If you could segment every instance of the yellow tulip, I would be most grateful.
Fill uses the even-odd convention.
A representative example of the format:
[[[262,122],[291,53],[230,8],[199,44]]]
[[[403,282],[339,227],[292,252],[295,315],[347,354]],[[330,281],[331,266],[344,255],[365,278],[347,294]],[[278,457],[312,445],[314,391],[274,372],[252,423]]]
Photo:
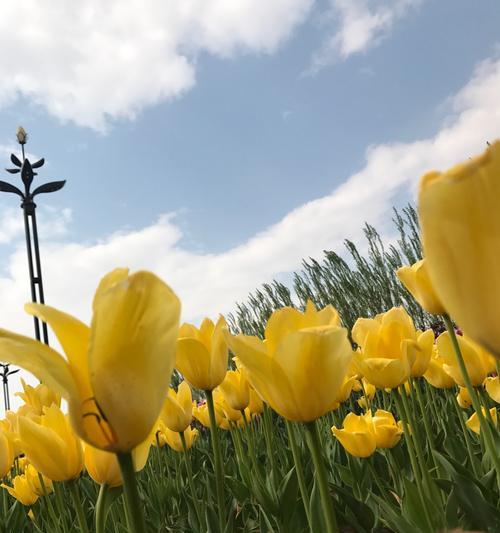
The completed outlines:
[[[487,377],[484,382],[485,388],[488,394],[496,403],[500,403],[500,385],[499,376],[493,377]]]
[[[489,373],[493,371],[495,367],[495,362],[493,357],[480,346],[464,335],[465,336],[456,336],[465,362],[466,368],[473,386],[480,386]],[[455,352],[448,332],[444,332],[438,337],[437,342],[438,353],[443,359],[445,363],[442,367],[448,374],[452,376],[456,383],[462,387],[466,386],[456,358]]]
[[[459,392],[456,397],[457,402],[462,409],[467,409],[472,405],[472,401],[467,388],[465,387],[459,387]]]
[[[40,417],[40,425],[27,417],[19,417],[19,435],[22,447],[31,464],[43,475],[55,481],[66,481],[78,478],[83,468],[83,452],[81,442],[73,432],[67,416],[54,404],[50,408],[45,408],[45,414]]]
[[[105,484],[111,487],[116,487],[123,484],[120,468],[116,454],[95,448],[87,444],[84,447],[84,457],[85,467],[90,477],[97,483],[101,485]],[[147,461],[150,449],[151,439],[147,439],[132,451],[132,458],[135,470],[137,472],[143,469]]]
[[[179,432],[171,431],[169,428],[165,427],[163,433],[166,442],[174,451],[179,452],[183,452],[184,450],[180,436]],[[189,427],[183,432],[187,450],[190,449],[198,436],[198,430]]]
[[[497,267],[500,256],[500,213],[498,209],[498,199],[500,195],[500,142],[496,141],[481,155],[443,173],[431,172],[421,178],[418,209],[422,233],[422,240],[430,278],[438,296],[447,311],[474,340],[496,356],[500,357],[500,316],[498,304],[500,297],[500,277]]]
[[[243,335],[231,336],[226,329],[226,338],[231,349],[245,369],[250,383],[262,398],[279,414],[289,420],[306,422],[317,419],[335,407],[352,355],[352,351],[345,328],[339,327],[338,313],[330,306],[318,312],[309,301],[304,314],[293,308],[283,308],[274,312],[268,321],[265,331],[265,340]]]
[[[12,481],[13,486],[11,487],[4,484],[0,485],[0,486],[8,491],[10,495],[20,502],[22,504],[26,506],[30,506],[36,503],[38,499],[38,494],[33,491],[25,475],[24,474],[15,477]]]
[[[185,430],[190,424],[192,420],[192,398],[191,389],[189,385],[185,380],[179,384],[177,392],[174,389],[170,388],[162,410],[161,417],[165,425],[174,432],[180,432]]]
[[[247,408],[251,415],[255,415],[263,413],[264,408],[264,404],[261,398],[255,390],[250,386],[249,393],[249,403]]]
[[[477,434],[480,434],[480,426],[476,411],[471,416],[466,422],[466,424],[469,429]],[[495,426],[497,426],[497,412],[496,408],[491,408],[489,411],[491,417],[493,421]],[[485,418],[488,418],[486,414],[486,409],[482,406],[482,411]]]
[[[116,269],[103,278],[94,296],[92,324],[90,328],[75,318],[50,307],[36,304],[28,304],[25,309],[51,326],[66,354],[67,360],[48,346],[23,336],[0,330],[0,360],[16,364],[31,372],[55,392],[68,400],[69,412],[74,429],[82,439],[98,448],[115,452],[129,452],[146,439],[157,419],[164,401],[174,363],[180,306],[179,300],[167,285],[152,273],[140,272],[130,275],[127,269]]]
[[[193,415],[204,427],[211,428],[208,409],[206,403],[203,403],[199,405],[193,405]],[[214,406],[216,422],[217,426],[223,429],[229,429],[229,423],[225,416],[221,406],[217,403],[215,403]]]
[[[393,414],[387,411],[379,409],[371,419],[373,426],[377,448],[393,448],[399,441],[403,432],[399,424],[395,420]]]
[[[337,400],[338,404],[345,402],[351,394],[357,381],[357,376],[349,376],[351,377],[346,376],[337,396]]]
[[[228,371],[223,381],[218,387],[227,403],[232,409],[240,411],[245,409],[248,405],[250,400],[250,391],[248,382],[243,372],[239,370],[234,371]]]
[[[365,458],[370,456],[375,452],[376,446],[376,438],[373,425],[371,419],[371,414],[367,413],[364,415],[356,415],[350,412],[345,418],[343,422],[343,428],[339,429],[332,425],[331,431],[334,435],[349,454],[358,457]]]
[[[371,319],[363,318],[358,319],[353,327],[352,334],[354,341],[361,347],[361,352],[356,352],[355,361],[358,369],[368,382],[380,389],[395,388],[402,384],[409,379],[414,362],[420,349],[417,343],[417,334],[411,318],[402,307],[395,307],[388,311],[378,315]]]
[[[228,348],[222,331],[228,326],[221,315],[215,325],[209,318],[204,319],[199,329],[190,324],[183,324],[179,330],[177,345],[176,368],[192,386],[205,391],[210,391],[216,388],[223,380],[227,371],[228,359]]]
[[[236,423],[242,421],[242,415],[241,411],[233,409],[226,400],[223,394],[220,390],[220,388],[216,388],[214,392],[213,398],[215,403],[220,409],[224,414],[225,418],[232,422]]]
[[[43,496],[49,494],[53,491],[53,484],[51,480],[45,476],[38,472],[32,464],[27,464],[24,473],[26,479],[29,486],[33,492],[39,496]],[[40,475],[43,480],[43,485],[40,479]]]
[[[423,259],[410,266],[404,266],[398,269],[396,273],[400,281],[420,305],[423,309],[432,314],[445,314],[445,310],[438,297],[433,287],[429,277],[426,260]]]
[[[0,428],[0,479],[5,477],[10,471],[13,465],[15,456],[14,453],[14,447],[12,441],[11,435],[7,432]]]
[[[436,388],[446,389],[455,386],[455,381],[444,369],[444,359],[439,355],[436,344],[435,346],[434,344],[432,356],[427,369],[423,376],[429,384]]]
[[[43,414],[43,407],[49,407],[54,404],[59,407],[61,402],[61,398],[59,394],[50,389],[47,385],[41,383],[34,387],[27,384],[22,378],[21,380],[23,391],[15,394],[25,402],[25,406],[22,406],[18,412],[20,414],[24,415],[28,414],[23,411],[23,407],[28,407],[35,415],[40,416]]]
[[[428,369],[433,352],[434,344],[434,331],[430,329],[423,332],[417,331],[417,349],[415,352],[415,358],[411,370],[411,377],[422,377],[427,370]]]

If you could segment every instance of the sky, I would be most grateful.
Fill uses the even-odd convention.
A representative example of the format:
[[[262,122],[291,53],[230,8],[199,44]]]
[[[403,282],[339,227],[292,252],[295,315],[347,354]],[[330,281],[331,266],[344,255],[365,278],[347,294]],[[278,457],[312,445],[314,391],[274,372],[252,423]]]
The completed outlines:
[[[500,6],[497,0],[182,0],[88,1],[76,5],[60,0],[2,1],[0,9],[0,165],[8,168],[10,152],[19,152],[14,133],[20,124],[29,132],[28,157],[47,159],[36,183],[67,178],[66,188],[37,201],[46,302],[89,321],[91,298],[101,276],[117,266],[152,270],[169,283],[182,299],[184,320],[198,323],[202,317],[228,313],[256,287],[275,278],[287,280],[305,257],[321,257],[323,249],[341,250],[345,237],[360,243],[362,225],[366,220],[381,229],[386,239],[391,239],[390,207],[413,200],[420,175],[431,169],[444,169],[479,152],[500,133]],[[30,296],[21,210],[16,195],[0,194],[0,326],[32,335],[32,322],[22,309]],[[1,178],[14,183],[20,178],[4,173]]]

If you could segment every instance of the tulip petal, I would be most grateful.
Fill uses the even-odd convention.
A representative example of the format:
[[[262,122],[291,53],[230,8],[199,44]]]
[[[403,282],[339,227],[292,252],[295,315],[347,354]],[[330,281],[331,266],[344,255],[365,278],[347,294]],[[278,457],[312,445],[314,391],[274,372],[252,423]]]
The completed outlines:
[[[167,392],[175,360],[175,346],[178,330],[180,303],[177,297],[169,287],[153,274],[148,272],[138,272],[113,285],[98,298],[92,322],[89,350],[89,370],[91,383],[99,408],[116,435],[116,444],[111,443],[109,449],[115,451],[129,451],[146,439],[157,419]]]
[[[90,328],[74,317],[49,306],[33,303],[25,304],[25,310],[32,315],[49,324],[57,337],[67,357],[73,377],[78,386],[81,398],[87,398],[93,395],[91,389],[89,378],[87,353],[88,349],[88,342],[90,334]]]
[[[48,346],[40,342],[24,336],[12,333],[6,330],[0,329],[0,360],[9,363],[14,364],[21,367],[34,375],[57,393],[67,399],[78,397],[77,388],[68,364],[65,359],[54,350]]]
[[[203,342],[194,338],[179,338],[177,342],[176,363],[176,368],[183,376],[187,380],[195,387],[202,390],[210,390],[212,389],[209,377],[210,371],[210,354]]]

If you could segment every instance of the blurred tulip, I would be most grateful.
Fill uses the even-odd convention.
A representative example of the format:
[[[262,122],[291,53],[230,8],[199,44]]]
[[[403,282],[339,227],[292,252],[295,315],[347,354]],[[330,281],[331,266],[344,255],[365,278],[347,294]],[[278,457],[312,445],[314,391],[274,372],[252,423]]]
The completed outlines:
[[[476,411],[471,416],[466,422],[467,427],[475,433],[480,435],[480,425]],[[496,408],[491,408],[489,411],[491,417],[493,421],[495,426],[497,426],[497,412]],[[482,411],[484,416],[486,417],[486,409],[482,406]]]
[[[210,428],[210,421],[208,409],[206,403],[203,403],[199,405],[193,405],[193,415],[201,424],[207,428]],[[216,422],[217,426],[223,429],[229,429],[229,424],[222,409],[220,405],[216,403],[214,407],[215,407],[215,414]]]
[[[456,337],[470,378],[473,386],[480,386],[489,373],[493,371],[495,367],[495,362],[493,357],[480,346],[464,335]],[[446,372],[452,376],[456,383],[462,387],[466,386],[457,360],[450,336],[448,332],[444,332],[437,338],[437,344],[439,356],[443,359],[445,363],[443,367]]]
[[[30,462],[40,473],[54,481],[66,481],[78,478],[83,468],[83,452],[80,440],[73,432],[68,419],[56,405],[52,404],[50,408],[45,408],[45,414],[40,417],[40,425],[27,417],[19,417],[19,436],[24,450]]]
[[[0,428],[0,478],[4,478],[10,471],[13,465],[15,456],[14,455],[14,447],[12,441],[12,437],[6,432]]]
[[[334,426],[331,429],[333,435],[337,438],[348,453],[356,457],[366,458],[370,456],[375,452],[376,446],[376,438],[373,425],[371,419],[371,414],[367,413],[364,415],[356,415],[350,412],[345,418],[343,422],[343,428],[339,429]]]
[[[264,404],[261,398],[255,390],[250,386],[249,395],[249,402],[248,409],[251,415],[255,415],[263,413],[264,408]]]
[[[49,494],[53,492],[53,484],[51,480],[45,476],[38,472],[32,464],[27,464],[24,471],[25,477],[29,486],[33,492],[39,496],[43,496]],[[43,481],[43,485],[40,479],[40,475]]]
[[[0,360],[18,365],[33,373],[56,393],[67,399],[72,424],[80,438],[96,447],[115,452],[129,452],[147,438],[157,419],[164,401],[174,363],[180,306],[179,300],[169,287],[151,272],[140,272],[130,275],[127,269],[116,269],[102,279],[94,296],[92,324],[90,328],[75,318],[48,306],[27,303],[26,310],[51,326],[67,356],[67,360],[45,344],[4,330],[0,330]]]
[[[417,334],[411,318],[402,307],[396,307],[371,319],[361,318],[356,321],[352,331],[353,340],[361,347],[361,352],[356,352],[355,359],[359,372],[374,386],[381,389],[398,387],[410,378],[412,366],[417,357],[417,353],[420,349],[417,343]]]
[[[193,386],[201,390],[210,391],[216,388],[224,379],[227,370],[228,360],[228,348],[222,331],[228,326],[221,315],[215,325],[209,318],[204,319],[199,329],[190,324],[184,324],[180,327],[177,344],[176,367],[183,376]]]
[[[423,259],[410,266],[404,266],[398,269],[396,273],[400,281],[420,305],[423,309],[432,314],[436,314],[440,315],[445,314],[445,310],[438,297],[434,289],[430,280],[427,268],[426,260]]]
[[[474,340],[496,356],[500,357],[500,314],[498,304],[500,297],[500,277],[497,267],[500,256],[500,212],[497,205],[500,194],[500,142],[496,141],[483,154],[443,172],[430,172],[421,178],[418,209],[422,233],[422,241],[430,279],[439,299],[447,311]]]
[[[218,387],[227,403],[232,409],[240,411],[245,409],[249,405],[250,397],[249,384],[243,372],[239,370],[234,371],[228,371],[223,381]]]
[[[431,359],[427,369],[423,376],[429,384],[436,388],[447,389],[455,386],[455,380],[445,371],[444,367],[445,361],[439,354],[436,345],[434,345]]]
[[[395,420],[393,414],[387,411],[379,409],[375,413],[375,415],[371,418],[373,426],[377,448],[393,448],[399,441],[403,432],[399,424]]]
[[[36,503],[39,497],[32,489],[25,475],[19,475],[13,478],[12,483],[12,487],[4,484],[0,485],[0,486],[8,491],[10,495],[20,502],[22,504],[26,506],[30,506]]]
[[[330,306],[318,311],[310,301],[304,312],[288,307],[274,311],[268,321],[265,331],[265,342],[256,337],[242,335],[232,336],[226,331],[227,341],[232,351],[238,358],[247,373],[250,383],[258,393],[275,411],[288,420],[306,422],[315,420],[331,410],[335,407],[352,355],[352,351],[345,328],[339,327],[338,313]]]
[[[484,382],[484,385],[487,392],[491,399],[493,399],[496,403],[500,403],[500,381],[498,376],[493,377],[487,377]]]
[[[97,483],[101,485],[105,484],[111,487],[121,486],[123,482],[119,465],[116,454],[98,449],[86,444],[84,447],[84,457],[85,467],[90,477]],[[132,451],[132,457],[134,464],[135,471],[137,472],[143,469],[147,461],[150,448],[150,439],[147,439]]]
[[[457,402],[462,409],[467,409],[472,405],[472,401],[468,391],[466,387],[459,387],[459,392],[456,397]]]
[[[174,451],[179,452],[183,452],[184,450],[180,436],[179,432],[175,432],[170,430],[169,428],[165,428],[164,437],[166,442]],[[190,449],[198,436],[198,430],[188,427],[183,433],[186,444],[186,448]]]
[[[185,380],[179,384],[177,392],[174,389],[170,388],[161,413],[161,417],[166,426],[174,432],[180,432],[185,430],[190,424],[192,420],[192,398],[191,389],[189,385]]]
[[[61,402],[61,396],[42,383],[39,384],[34,387],[29,385],[21,378],[21,383],[23,388],[23,392],[15,393],[25,402],[25,406],[21,407],[18,413],[23,415],[26,414],[22,411],[22,407],[29,407],[35,415],[42,416],[44,407],[49,407],[53,404],[59,407]]]
[[[241,411],[233,409],[227,402],[225,397],[218,387],[214,392],[213,396],[215,404],[224,414],[224,415],[229,421],[237,423],[237,422],[242,421],[242,415]]]

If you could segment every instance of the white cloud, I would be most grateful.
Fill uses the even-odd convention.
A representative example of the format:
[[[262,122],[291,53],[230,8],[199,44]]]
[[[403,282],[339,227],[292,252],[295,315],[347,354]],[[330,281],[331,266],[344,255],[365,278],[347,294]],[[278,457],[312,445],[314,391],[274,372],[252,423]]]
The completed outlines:
[[[487,60],[479,66],[470,82],[448,102],[451,110],[445,124],[433,137],[409,143],[393,143],[374,146],[368,149],[364,166],[329,195],[309,202],[292,211],[280,221],[241,245],[220,253],[197,253],[183,248],[182,233],[173,215],[162,216],[153,224],[137,231],[116,233],[96,243],[45,243],[43,249],[43,264],[47,298],[50,303],[88,321],[91,298],[101,274],[119,265],[129,266],[133,270],[144,268],[150,269],[168,281],[182,298],[184,319],[196,321],[203,315],[211,315],[232,310],[235,301],[245,298],[248,292],[277,275],[297,269],[303,257],[320,255],[323,249],[340,249],[344,238],[359,239],[362,223],[367,220],[376,225],[383,225],[396,195],[413,190],[420,176],[429,169],[443,169],[483,149],[487,140],[492,140],[500,134],[500,60]],[[22,305],[29,297],[25,251],[21,243],[18,249],[11,255],[0,283],[0,324],[4,327],[31,333],[32,323],[22,310]]]
[[[8,106],[20,95],[27,97],[56,117],[101,130],[105,128],[110,119],[131,119],[145,107],[177,97],[195,84],[195,66],[197,54],[204,52],[225,57],[240,53],[271,53],[288,37],[296,26],[305,19],[313,0],[141,0],[124,1],[118,0],[74,2],[55,0],[49,2],[4,0],[0,4],[0,106]]]
[[[419,5],[423,0],[330,0],[330,6],[324,17],[330,22],[334,29],[333,33],[313,56],[310,68],[310,73],[315,73],[339,58],[344,59],[354,54],[363,52],[379,43],[381,39],[387,36],[395,22],[407,14],[409,10]]]

